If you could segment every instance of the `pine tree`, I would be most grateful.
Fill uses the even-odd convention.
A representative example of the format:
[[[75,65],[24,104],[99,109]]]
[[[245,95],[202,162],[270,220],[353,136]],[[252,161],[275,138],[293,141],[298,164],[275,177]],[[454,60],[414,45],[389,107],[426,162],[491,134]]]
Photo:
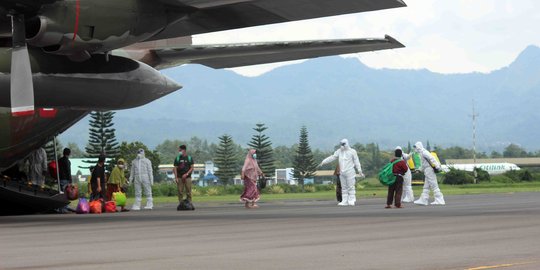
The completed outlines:
[[[47,159],[48,161],[52,161],[56,159],[54,158],[58,158],[58,159],[62,157],[63,147],[59,140],[57,138],[56,153],[57,156],[55,156],[55,154],[54,139],[45,144],[45,146],[43,147],[45,150],[47,155]]]
[[[427,142],[426,149],[429,151],[431,151],[431,148],[429,140]]]
[[[94,164],[97,162],[97,158],[102,155],[106,156],[108,158],[116,159],[119,154],[119,146],[116,140],[113,120],[115,112],[108,111],[106,112],[92,112],[90,115],[91,118],[89,122],[90,126],[89,131],[89,140],[88,144],[85,148],[86,153],[86,157],[92,160],[86,160],[83,162]],[[109,168],[111,164],[107,164],[106,167]]]
[[[313,154],[309,145],[308,138],[308,132],[306,127],[303,125],[300,131],[300,136],[299,143],[293,163],[294,172],[293,176],[297,179],[303,190],[304,188],[304,179],[313,177],[315,174],[317,165],[314,160]]]
[[[236,147],[233,141],[231,136],[225,134],[219,138],[220,142],[216,151],[215,163],[218,168],[215,174],[219,179],[222,184],[227,185],[238,174],[237,161],[237,154]]]
[[[405,153],[411,153],[411,148],[412,150],[411,145],[410,140],[409,142],[408,140],[407,152]]]
[[[248,146],[256,150],[257,157],[257,161],[261,169],[266,176],[274,175],[275,171],[275,161],[273,155],[272,142],[271,144],[270,138],[266,136],[263,132],[268,129],[264,124],[260,123],[256,124],[256,128],[252,128],[258,133],[253,135],[251,141]]]

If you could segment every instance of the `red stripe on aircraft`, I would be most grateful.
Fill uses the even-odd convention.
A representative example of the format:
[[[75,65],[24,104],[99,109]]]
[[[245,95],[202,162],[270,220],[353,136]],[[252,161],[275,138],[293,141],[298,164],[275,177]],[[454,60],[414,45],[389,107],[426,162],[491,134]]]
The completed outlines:
[[[57,109],[51,108],[40,108],[39,111],[39,116],[42,118],[55,118],[57,113]]]
[[[14,117],[18,117],[29,116],[34,115],[34,110],[30,110],[28,111],[12,112],[12,116]]]
[[[76,10],[75,8],[76,16],[74,30],[73,39],[71,40],[75,41],[78,32],[79,26],[80,8],[80,0],[76,0]]]

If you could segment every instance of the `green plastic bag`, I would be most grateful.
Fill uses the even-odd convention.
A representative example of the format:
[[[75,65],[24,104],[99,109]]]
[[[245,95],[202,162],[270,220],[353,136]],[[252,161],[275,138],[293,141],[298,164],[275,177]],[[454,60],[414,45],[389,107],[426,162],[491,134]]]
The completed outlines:
[[[395,161],[387,164],[382,168],[378,174],[378,178],[381,184],[385,185],[386,186],[392,185],[396,181],[396,177],[393,173],[393,166],[398,162],[402,160],[400,159],[396,159]]]
[[[121,192],[114,192],[113,195],[113,201],[115,201],[116,205],[119,206],[125,206],[127,198],[125,193]]]
[[[419,170],[420,169],[422,165],[421,162],[421,158],[420,154],[416,153],[413,153],[412,157],[415,167],[415,169]]]

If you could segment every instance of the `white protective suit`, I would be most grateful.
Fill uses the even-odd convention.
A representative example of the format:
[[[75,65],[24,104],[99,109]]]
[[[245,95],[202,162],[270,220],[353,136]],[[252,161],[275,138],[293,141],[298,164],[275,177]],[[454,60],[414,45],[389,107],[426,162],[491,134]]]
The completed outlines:
[[[134,183],[135,191],[135,202],[131,209],[134,210],[140,210],[141,203],[142,199],[142,188],[144,188],[145,193],[147,200],[146,205],[143,209],[152,209],[153,207],[152,189],[151,185],[153,185],[153,174],[151,161],[145,157],[144,150],[140,148],[138,152],[137,158],[133,160],[130,173],[130,182]]]
[[[29,166],[29,174],[28,176],[31,181],[33,185],[44,187],[45,181],[45,176],[44,174],[47,170],[47,156],[46,152],[43,148],[39,148],[32,152],[28,158]]]
[[[440,191],[437,180],[436,175],[432,166],[432,164],[435,168],[440,169],[441,165],[433,156],[430,152],[423,148],[422,142],[417,142],[414,146],[416,152],[420,154],[421,158],[421,169],[425,176],[423,191],[419,199],[413,202],[416,204],[423,205],[428,205],[429,201],[429,197],[430,189],[434,192],[434,201],[431,205],[445,205],[444,194]]]
[[[356,199],[355,192],[356,194],[355,180],[356,170],[361,177],[363,177],[361,166],[357,153],[354,149],[350,148],[349,143],[347,139],[343,139],[340,143],[341,147],[332,155],[323,160],[319,166],[326,164],[338,159],[340,170],[340,180],[342,188],[342,201],[337,205],[344,206],[348,206],[346,205],[354,206]]]
[[[403,191],[402,202],[407,203],[415,202],[414,201],[414,195],[412,187],[412,174],[408,164],[407,164],[407,168],[408,168],[407,172],[404,174],[403,179],[404,179],[403,186]],[[413,157],[412,156],[412,155],[404,153],[402,155],[403,160],[406,162]],[[396,150],[398,149],[402,150],[402,148],[398,146],[397,148],[396,146]]]

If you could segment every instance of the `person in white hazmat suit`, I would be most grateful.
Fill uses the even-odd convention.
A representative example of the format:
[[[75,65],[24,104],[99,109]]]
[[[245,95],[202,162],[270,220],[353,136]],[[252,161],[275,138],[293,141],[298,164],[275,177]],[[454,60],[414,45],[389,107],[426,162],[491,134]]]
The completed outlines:
[[[139,149],[136,159],[133,160],[130,172],[130,182],[134,183],[135,193],[135,201],[131,209],[136,211],[140,209],[142,198],[142,188],[144,188],[145,195],[147,199],[145,209],[149,210],[153,209],[152,187],[153,183],[153,178],[152,165],[150,160],[145,157],[145,153],[143,149]]]
[[[407,203],[415,202],[414,201],[414,195],[412,187],[412,174],[407,162],[407,160],[411,159],[413,155],[404,153],[402,155],[403,160],[407,163],[407,168],[408,168],[407,172],[403,176],[404,181],[403,184],[403,191],[402,202]],[[399,145],[398,147],[397,145],[396,150],[402,150],[402,149]]]
[[[420,170],[424,173],[425,177],[423,191],[419,199],[413,202],[416,204],[423,205],[428,205],[429,201],[429,197],[430,189],[434,192],[434,202],[430,203],[433,205],[445,205],[445,202],[443,194],[440,190],[438,184],[434,168],[441,169],[441,165],[428,150],[424,149],[424,148],[421,142],[416,142],[413,147],[416,152],[420,154],[421,162],[421,166]]]
[[[355,176],[358,171],[359,176],[363,178],[364,176],[362,172],[361,165],[356,151],[350,147],[347,139],[342,139],[340,142],[340,148],[332,155],[323,160],[320,164],[319,167],[338,159],[340,170],[340,180],[342,188],[342,201],[337,205],[344,206],[348,206],[346,205],[354,206],[356,201],[356,197]]]
[[[47,156],[46,151],[42,148],[38,148],[30,154],[28,158],[29,166],[29,178],[32,184],[38,186],[43,189],[45,184],[45,176],[48,170],[47,163]]]

